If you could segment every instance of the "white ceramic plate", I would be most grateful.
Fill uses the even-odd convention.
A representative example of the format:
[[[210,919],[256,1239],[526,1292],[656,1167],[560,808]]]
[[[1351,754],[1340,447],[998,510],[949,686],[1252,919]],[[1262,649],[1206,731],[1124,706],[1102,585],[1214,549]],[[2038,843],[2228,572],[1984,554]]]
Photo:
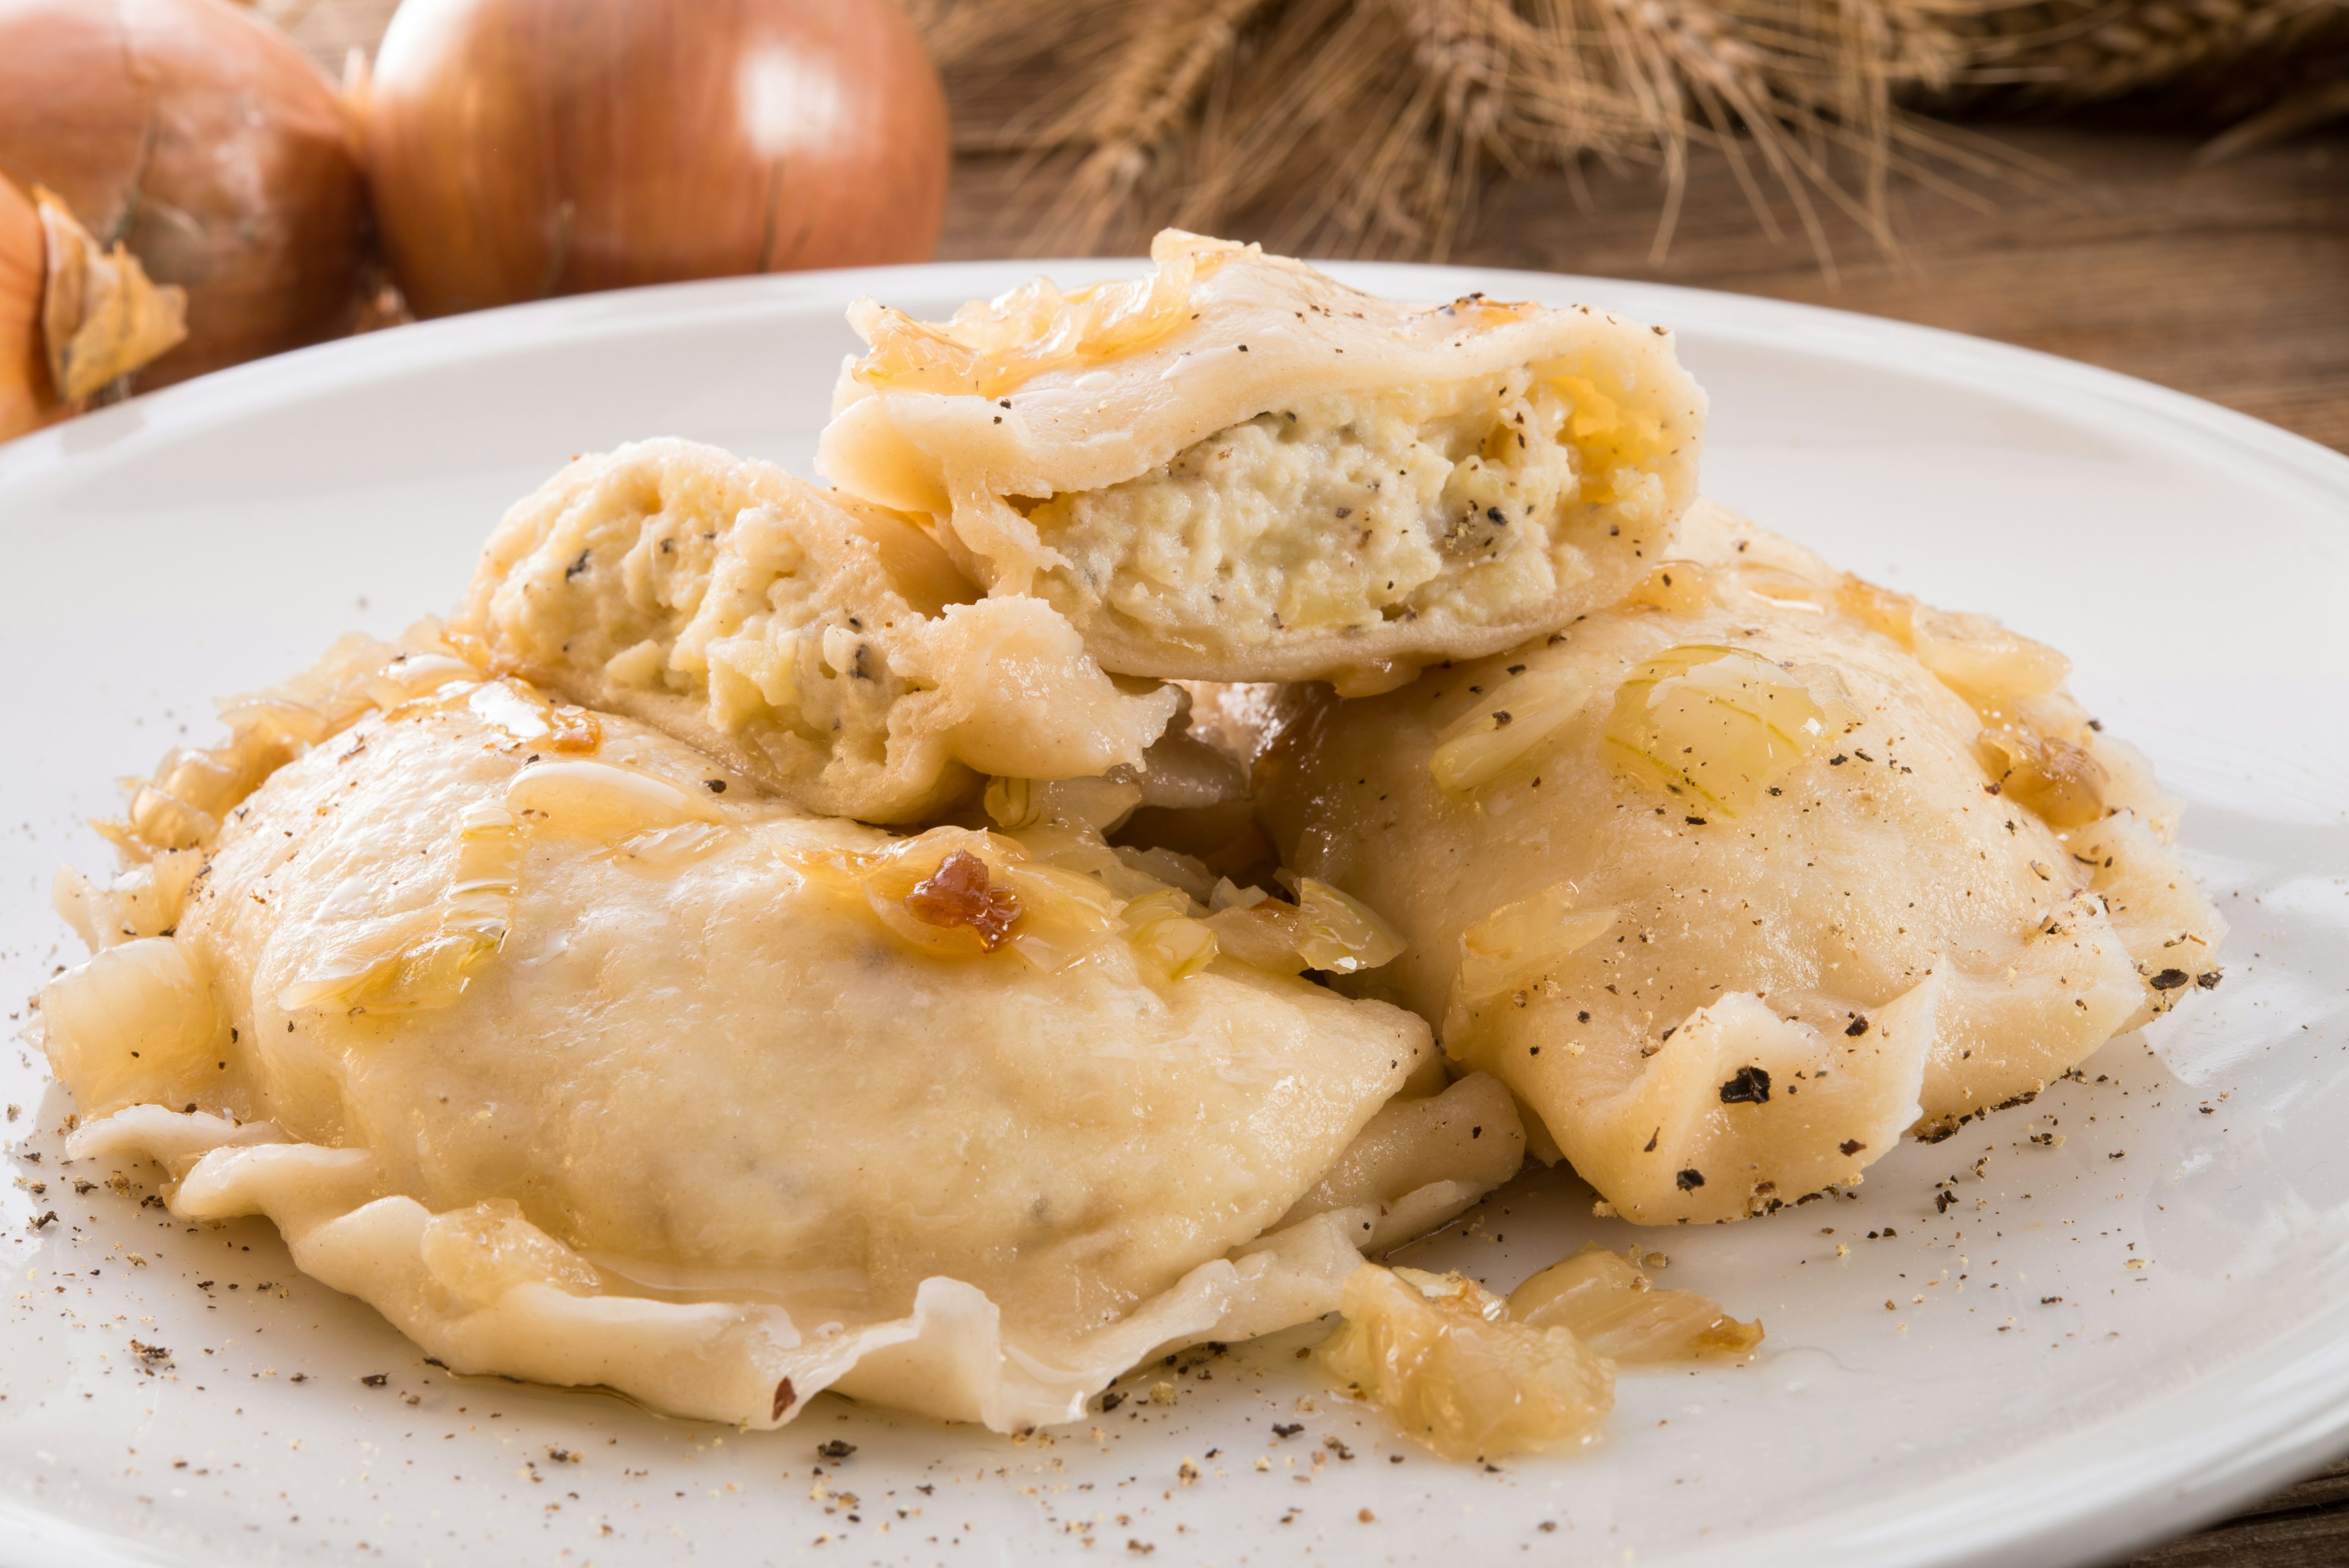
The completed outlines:
[[[1025,1443],[823,1405],[777,1435],[663,1421],[609,1397],[445,1376],[364,1307],[301,1280],[264,1223],[197,1231],[59,1164],[55,1130],[70,1108],[20,1042],[0,1054],[11,1121],[0,1325],[0,1559],[9,1563],[1029,1563],[1154,1555],[1166,1563],[2058,1563],[2102,1558],[2219,1513],[2349,1442],[2349,658],[2336,629],[2349,590],[2349,461],[2243,417],[2076,365],[1911,327],[1750,299],[1560,276],[1365,266],[1339,270],[1383,293],[1587,299],[1671,325],[1714,402],[1707,489],[1843,564],[1950,607],[1984,609],[2075,654],[2076,691],[2191,799],[2184,841],[2234,926],[2224,982],[2026,1107],[1876,1165],[1858,1197],[1717,1230],[1648,1233],[1588,1217],[1588,1189],[1548,1177],[1521,1182],[1420,1257],[1507,1285],[1588,1237],[1665,1248],[1669,1274],[1767,1323],[1767,1355],[1753,1367],[1627,1375],[1604,1442],[1584,1456],[1481,1469],[1440,1464],[1317,1386],[1295,1352],[1309,1332],[1138,1377],[1114,1414]],[[572,454],[655,433],[691,436],[805,468],[847,335],[840,307],[867,290],[927,315],[1022,280],[1009,264],[728,282],[567,301],[389,332],[218,375],[1,448],[0,987],[13,1034],[39,981],[78,955],[45,898],[56,863],[105,859],[79,819],[113,807],[110,781],[210,725],[208,699],[281,677],[348,627],[385,633],[451,602],[499,511]],[[133,1337],[173,1353],[154,1373],[129,1348]]]

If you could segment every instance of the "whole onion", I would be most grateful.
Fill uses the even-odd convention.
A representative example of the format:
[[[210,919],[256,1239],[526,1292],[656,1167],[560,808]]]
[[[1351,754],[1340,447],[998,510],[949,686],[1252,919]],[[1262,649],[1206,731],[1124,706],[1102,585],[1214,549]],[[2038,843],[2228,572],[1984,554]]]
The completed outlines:
[[[937,242],[949,163],[945,101],[935,69],[896,0],[405,0],[381,44],[367,106],[367,155],[379,228],[396,276],[412,308],[425,316],[632,285],[780,270],[926,259]]]
[[[0,0],[0,173],[57,192],[105,246],[121,239],[156,283],[186,289],[188,337],[139,375],[148,388],[347,332],[357,316],[365,251],[365,197],[347,118],[333,87],[301,51],[268,25],[224,0]]]

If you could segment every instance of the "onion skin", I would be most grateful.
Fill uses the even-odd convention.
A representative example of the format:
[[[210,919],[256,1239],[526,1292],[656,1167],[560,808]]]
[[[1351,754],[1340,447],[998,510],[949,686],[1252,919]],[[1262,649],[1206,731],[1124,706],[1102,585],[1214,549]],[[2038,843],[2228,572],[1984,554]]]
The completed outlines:
[[[405,0],[377,57],[367,111],[367,157],[379,228],[397,279],[413,310],[427,317],[561,295],[703,277],[928,259],[936,246],[950,163],[945,97],[917,35],[895,0]]]
[[[333,87],[300,50],[266,24],[224,0],[0,0],[0,172],[57,191],[104,244],[122,238],[155,282],[187,289],[189,337],[139,373],[139,386],[148,389],[348,332],[358,317],[367,241],[365,193],[347,119]]]
[[[36,427],[55,416],[55,398],[50,387],[42,321],[46,267],[46,234],[34,202],[5,176],[0,176],[0,442]]]

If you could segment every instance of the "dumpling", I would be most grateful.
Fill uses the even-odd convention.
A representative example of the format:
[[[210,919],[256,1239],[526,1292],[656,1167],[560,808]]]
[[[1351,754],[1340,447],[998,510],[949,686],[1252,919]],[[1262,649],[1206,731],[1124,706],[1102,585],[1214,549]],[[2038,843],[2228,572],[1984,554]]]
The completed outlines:
[[[985,774],[1057,780],[1135,765],[1176,709],[1174,691],[1122,688],[1101,670],[1064,618],[1032,598],[983,601],[937,545],[910,522],[884,509],[819,491],[774,466],[687,441],[658,439],[574,462],[508,513],[486,545],[453,632],[477,640],[488,659],[584,704],[636,717],[724,760],[766,788],[813,811],[884,824],[926,820],[974,795]]]
[[[1400,1000],[1435,1023],[1450,1057],[1505,1080],[1616,1210],[1646,1223],[1742,1218],[1857,1176],[1913,1125],[1927,1137],[2036,1091],[2106,1040],[2220,978],[2213,954],[2224,924],[2169,847],[2178,813],[2138,753],[2102,732],[2064,691],[2064,659],[1980,617],[1945,615],[1836,572],[1786,541],[1701,503],[1665,559],[1627,601],[1495,658],[1431,670],[1407,690],[1353,702],[1303,690],[1259,772],[1274,836],[1297,871],[1339,886],[1392,918],[1408,945],[1400,959],[1355,989]]]
[[[818,466],[843,489],[936,520],[944,543],[996,595],[1039,595],[1068,617],[1103,667],[1123,674],[1220,680],[1331,680],[1350,692],[1391,688],[1429,659],[1488,654],[1622,595],[1694,493],[1705,399],[1675,360],[1669,334],[1585,306],[1554,309],[1471,296],[1437,306],[1399,306],[1260,250],[1167,230],[1154,245],[1154,275],[1061,294],[1046,279],[931,324],[864,300],[850,314],[871,350],[845,365]]]
[[[1433,1061],[1421,1021],[1181,939],[1207,912],[1118,861],[1110,879],[1061,865],[1081,831],[1037,841],[949,826],[906,837],[800,813],[698,752],[630,721],[562,707],[517,680],[491,678],[428,642],[404,653],[353,641],[300,687],[232,707],[234,741],[169,760],[119,840],[138,862],[110,890],[65,876],[59,898],[99,950],[44,991],[45,1049],[80,1107],[73,1158],[146,1152],[170,1168],[172,1210],[188,1218],[270,1215],[306,1272],[368,1302],[452,1369],[615,1387],[674,1413],[771,1428],[826,1387],[1006,1430],[1072,1417],[1109,1379],[1154,1347],[1279,1328],[1331,1309],[1362,1248],[1438,1221],[1516,1170],[1524,1142],[1507,1091],[1482,1077],[1398,1108],[1390,1096]]]

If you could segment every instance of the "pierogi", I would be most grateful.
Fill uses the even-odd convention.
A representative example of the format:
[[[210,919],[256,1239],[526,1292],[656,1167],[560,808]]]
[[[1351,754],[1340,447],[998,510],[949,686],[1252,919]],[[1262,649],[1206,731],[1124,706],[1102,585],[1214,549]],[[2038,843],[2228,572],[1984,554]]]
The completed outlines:
[[[843,490],[934,519],[942,541],[995,596],[1036,595],[1066,615],[1105,669],[1131,675],[1219,680],[1330,680],[1349,692],[1389,689],[1430,659],[1488,654],[1620,597],[1693,493],[1705,400],[1674,358],[1669,333],[1584,306],[1557,309],[1471,296],[1437,306],[1399,306],[1256,248],[1168,231],[1153,246],[1154,274],[1061,294],[1046,278],[934,324],[862,300],[850,317],[871,348],[844,366],[818,467]]]
[[[1257,920],[1258,963],[1217,947],[1206,909],[1110,856],[1111,877],[1070,868],[1081,828],[1038,839],[947,826],[907,836],[802,813],[706,754],[630,720],[564,707],[517,679],[491,677],[426,638],[406,651],[355,640],[289,689],[231,706],[228,744],[173,754],[113,830],[132,865],[110,889],[66,874],[58,901],[98,950],[44,991],[45,1049],[80,1107],[72,1158],[149,1153],[170,1168],[171,1210],[191,1219],[268,1214],[306,1272],[368,1302],[453,1370],[612,1386],[675,1413],[771,1428],[824,1388],[1009,1431],[1076,1416],[1106,1381],[1156,1347],[1278,1328],[1332,1309],[1362,1247],[1443,1220],[1517,1169],[1524,1144],[1507,1091],[1473,1077],[1420,1102],[1392,1098],[1433,1059],[1426,1025],[1397,1007],[1344,998],[1294,973],[1343,957],[1291,921],[1289,950]]]
[[[1946,615],[1830,570],[1805,550],[1702,504],[1630,598],[1504,654],[1431,670],[1408,689],[1359,701],[1301,689],[1258,774],[1275,838],[1290,867],[1352,892],[1394,922],[1407,946],[1396,962],[1350,986],[1404,1002],[1434,1023],[1451,1060],[1506,1082],[1615,1211],[1648,1223],[1744,1218],[1857,1177],[1912,1127],[1927,1137],[2034,1092],[2109,1038],[2219,978],[2213,952],[2224,925],[2170,848],[2178,812],[2135,751],[2102,732],[2064,691],[2062,656],[1977,617]]]
[[[387,645],[354,636],[285,685],[222,705],[227,742],[176,751],[129,790],[110,880],[60,871],[53,899],[92,955],[45,986],[33,1032],[77,1106],[68,1160],[154,1158],[174,1215],[271,1218],[303,1271],[369,1303],[452,1371],[610,1387],[673,1414],[773,1428],[825,1391],[1011,1433],[1067,1419],[1146,1356],[1342,1314],[1319,1364],[1442,1455],[1469,1459],[1583,1444],[1611,1407],[1617,1365],[1750,1355],[1763,1328],[1595,1246],[1497,1295],[1473,1281],[1366,1262],[1453,1220],[1537,1155],[1570,1159],[1610,1213],[1644,1224],[1743,1220],[1851,1182],[1891,1147],[2031,1096],[2106,1040],[2217,981],[2221,921],[2173,849],[2178,807],[2065,691],[2066,660],[2027,638],[1872,587],[1695,496],[1706,405],[1663,331],[1578,306],[1388,303],[1260,249],[1167,231],[1146,276],[1061,294],[1046,279],[931,324],[863,300],[818,460],[837,490],[694,442],[660,439],[574,461],[497,524],[456,618]]]
[[[1174,691],[1120,688],[1085,652],[1075,630],[1045,603],[1019,597],[983,601],[938,545],[904,516],[811,486],[777,467],[691,442],[658,439],[574,462],[509,512],[486,545],[454,631],[479,639],[492,661],[585,704],[636,717],[729,762],[765,788],[812,811],[883,824],[926,820],[974,795],[987,774],[1060,780],[1138,764],[1177,706]]]

